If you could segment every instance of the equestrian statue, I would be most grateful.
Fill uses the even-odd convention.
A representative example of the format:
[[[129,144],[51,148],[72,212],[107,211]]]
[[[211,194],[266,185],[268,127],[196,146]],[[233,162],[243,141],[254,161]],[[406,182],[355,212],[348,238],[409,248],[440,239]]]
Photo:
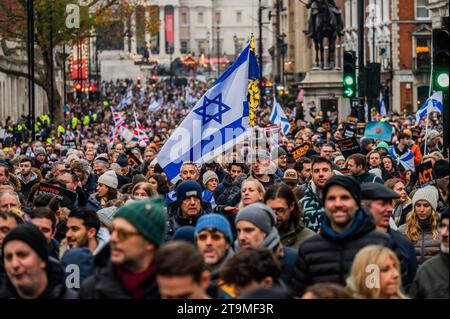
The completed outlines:
[[[310,0],[305,6],[312,11],[311,12],[308,27],[308,31],[307,35],[314,41],[316,54],[316,58],[315,60],[317,68],[328,69],[333,69],[335,66],[334,60],[335,44],[337,36],[341,37],[343,34],[343,26],[341,12],[334,0]],[[328,38],[328,56],[327,63],[324,65],[324,38]],[[320,53],[320,62],[319,59],[319,51]]]

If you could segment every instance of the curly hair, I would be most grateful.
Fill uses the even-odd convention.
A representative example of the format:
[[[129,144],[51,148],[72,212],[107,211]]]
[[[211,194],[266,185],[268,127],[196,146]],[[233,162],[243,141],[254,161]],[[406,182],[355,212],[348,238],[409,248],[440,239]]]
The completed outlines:
[[[289,222],[296,226],[300,222],[301,214],[297,200],[292,190],[285,184],[277,184],[275,185],[271,185],[267,190],[264,197],[264,203],[267,203],[268,200],[274,200],[278,198],[284,199],[289,207],[293,207],[292,211],[289,218]]]

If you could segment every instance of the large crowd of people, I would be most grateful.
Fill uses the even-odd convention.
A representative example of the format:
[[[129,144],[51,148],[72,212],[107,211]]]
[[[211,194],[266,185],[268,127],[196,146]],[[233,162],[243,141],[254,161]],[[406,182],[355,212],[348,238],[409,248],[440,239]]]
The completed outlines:
[[[255,147],[249,148],[245,161],[231,149],[231,161],[221,156],[206,163],[183,162],[178,181],[172,184],[156,158],[163,145],[207,88],[209,84],[190,79],[186,85],[173,85],[164,81],[143,84],[143,88],[129,80],[103,83],[103,100],[68,103],[64,108],[64,124],[56,125],[44,114],[34,124],[26,116],[16,122],[9,118],[0,121],[0,298],[34,299],[163,298],[300,298],[311,299],[388,298],[405,299],[448,298],[449,274],[448,226],[449,164],[444,146],[442,119],[431,115],[427,129],[411,115],[390,113],[384,118],[375,113],[374,120],[388,122],[393,128],[392,140],[386,141],[365,137],[351,118],[340,122],[335,113],[318,111],[300,104],[286,113],[295,123],[287,135],[280,135],[277,147],[259,147],[269,141],[259,137]],[[111,109],[122,114],[125,123],[133,130],[135,113],[149,139],[127,140],[119,134],[111,136],[116,124]],[[256,126],[262,128],[270,126],[271,104],[266,100],[263,109],[259,107]],[[349,151],[338,142],[353,134],[358,144]],[[428,161],[431,167],[427,184],[417,168]],[[296,157],[298,148],[307,146],[303,156]],[[132,99],[123,105],[122,101],[131,91]],[[35,126],[36,138],[31,137],[31,125]],[[312,121],[303,120],[308,111]]]

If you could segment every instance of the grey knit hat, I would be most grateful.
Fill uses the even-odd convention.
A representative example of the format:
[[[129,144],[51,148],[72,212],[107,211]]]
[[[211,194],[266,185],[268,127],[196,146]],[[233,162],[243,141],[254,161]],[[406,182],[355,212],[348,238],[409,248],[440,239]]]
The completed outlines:
[[[206,187],[206,185],[211,179],[216,178],[218,182],[219,180],[219,179],[216,173],[212,171],[208,170],[203,175],[203,183]]]
[[[247,206],[237,213],[235,221],[235,225],[242,220],[247,221],[252,223],[264,232],[264,233],[269,234],[275,225],[276,221],[276,217],[274,213],[271,208],[264,204],[260,203],[256,203]]]
[[[412,200],[412,204],[414,208],[416,204],[416,203],[421,200],[425,200],[426,201],[430,204],[434,211],[438,210],[437,209],[438,201],[439,197],[438,190],[433,186],[426,186],[426,187],[418,189],[414,194]]]
[[[118,185],[118,180],[117,176],[115,172],[111,170],[107,171],[99,177],[98,182],[98,184],[103,184],[111,188],[113,188],[117,189]]]
[[[109,226],[111,225],[116,213],[118,209],[117,207],[113,206],[109,207],[107,207],[99,210],[97,211],[97,215],[100,221],[107,226]]]

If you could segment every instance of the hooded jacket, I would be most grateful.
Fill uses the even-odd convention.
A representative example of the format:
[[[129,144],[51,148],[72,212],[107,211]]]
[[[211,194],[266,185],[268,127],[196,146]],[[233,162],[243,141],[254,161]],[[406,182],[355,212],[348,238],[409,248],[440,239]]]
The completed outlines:
[[[302,294],[307,287],[315,283],[324,282],[335,283],[345,286],[346,284],[345,280],[349,273],[354,258],[359,251],[366,246],[371,245],[379,245],[388,247],[394,249],[395,247],[393,242],[387,234],[376,231],[374,221],[367,212],[360,208],[357,212],[351,226],[344,233],[335,233],[331,227],[329,218],[325,215],[323,221],[320,233],[306,239],[300,248],[292,279],[294,291],[298,294]]]
[[[36,184],[39,183],[39,178],[37,174],[35,172],[31,171],[30,174],[31,174],[30,179],[28,182],[25,182],[23,175],[19,173],[17,174],[16,175],[20,182],[21,186],[21,192],[26,199],[27,199],[32,187]]]
[[[66,287],[63,270],[58,261],[50,257],[47,263],[46,271],[48,282],[46,289],[35,299],[76,299],[76,292]],[[22,299],[11,282],[6,275],[5,281],[0,287],[0,299]]]

